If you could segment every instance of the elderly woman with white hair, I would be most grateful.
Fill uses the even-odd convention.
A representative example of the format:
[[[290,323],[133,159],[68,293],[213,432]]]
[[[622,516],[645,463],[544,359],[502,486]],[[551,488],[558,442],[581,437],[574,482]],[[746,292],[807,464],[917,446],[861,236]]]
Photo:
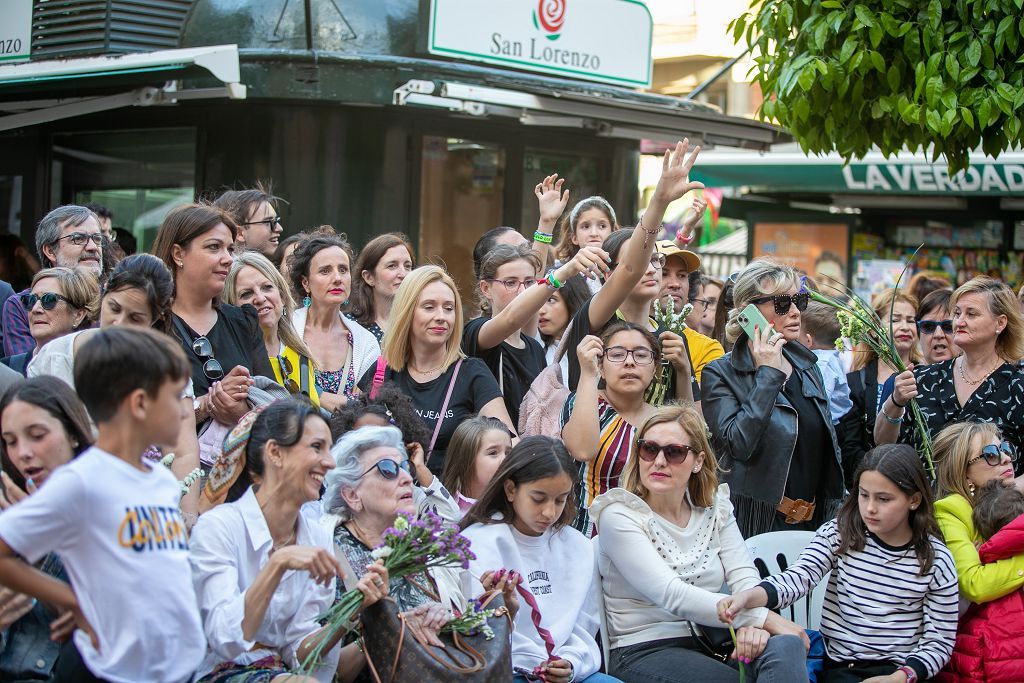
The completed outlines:
[[[384,531],[392,526],[399,512],[421,514],[429,509],[450,524],[457,522],[460,513],[454,500],[436,477],[428,488],[414,486],[402,433],[395,427],[366,426],[349,432],[340,437],[330,450],[336,465],[326,476],[327,490],[323,499],[324,514],[333,516],[335,553],[341,562],[347,576],[362,575],[375,561],[370,552],[381,544]],[[412,629],[420,628],[430,643],[441,645],[435,635],[451,617],[450,607],[464,608],[465,603],[455,581],[437,571],[413,577],[399,578],[390,582],[390,596],[408,616],[416,617],[409,622]],[[345,588],[339,585],[338,598]]]
[[[794,529],[813,530],[833,516],[844,493],[840,453],[829,410],[829,401],[816,365],[816,356],[798,342],[802,313],[810,299],[796,270],[768,259],[756,259],[739,274],[734,287],[734,309],[730,312],[725,335],[734,344],[732,352],[706,366],[702,376],[703,412],[722,462],[724,481],[729,484],[738,527],[745,538],[769,531]],[[740,313],[752,303],[768,323],[754,327],[750,336],[741,328]]]

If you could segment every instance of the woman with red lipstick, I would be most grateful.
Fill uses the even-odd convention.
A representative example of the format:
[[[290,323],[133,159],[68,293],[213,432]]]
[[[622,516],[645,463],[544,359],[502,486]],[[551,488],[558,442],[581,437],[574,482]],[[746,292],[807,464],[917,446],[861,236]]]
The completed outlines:
[[[662,406],[643,422],[631,444],[632,452],[622,477],[622,486],[599,496],[590,509],[599,528],[597,558],[607,617],[610,653],[609,672],[627,683],[655,680],[669,682],[732,682],[738,679],[737,669],[703,654],[690,637],[690,625],[721,627],[715,608],[726,583],[733,593],[756,586],[760,577],[749,556],[733,515],[727,485],[719,485],[715,460],[701,412],[691,405]],[[745,610],[736,618],[737,643],[734,660],[746,664],[757,680],[794,681],[806,679],[804,632],[799,626],[764,608]]]
[[[210,205],[190,204],[172,210],[166,217],[157,234],[152,253],[163,261],[174,277],[174,300],[172,306],[171,327],[191,364],[195,399],[196,424],[201,424],[212,418],[225,425],[233,425],[248,411],[247,396],[254,375],[273,377],[255,309],[248,306],[237,307],[219,303],[232,264],[236,226],[226,213]]]
[[[917,445],[917,431],[905,416],[907,402],[915,396],[930,432],[936,434],[950,423],[972,421],[993,422],[1015,447],[1019,448],[1024,440],[1024,367],[1020,364],[1024,353],[1024,323],[1014,293],[1002,282],[983,276],[970,280],[955,291],[950,302],[952,310],[953,343],[964,352],[958,357],[930,365],[921,365],[896,377],[893,394],[883,403],[873,432],[877,443],[897,442]]]
[[[774,530],[815,530],[835,513],[845,493],[839,447],[815,354],[799,343],[802,313],[810,299],[798,274],[792,268],[763,257],[752,262],[738,275],[734,288],[734,308],[730,313],[725,335],[735,342],[730,353],[704,367],[702,409],[724,468],[723,478],[729,485],[740,531],[747,537]],[[768,323],[768,330],[753,326],[752,339],[740,324],[741,312],[752,303]]]
[[[866,345],[860,344],[854,350],[854,358],[852,370],[847,376],[853,407],[843,419],[840,431],[843,435],[843,461],[849,479],[863,455],[875,445],[873,435],[876,417],[884,395],[883,391],[886,381],[895,374],[895,369],[883,362]],[[916,320],[917,300],[905,294],[890,289],[875,296],[872,307],[881,320],[890,322],[893,341],[905,365],[920,363]]]
[[[359,382],[360,391],[373,395],[375,385],[388,384],[397,387],[412,399],[417,412],[433,434],[427,450],[427,466],[433,474],[440,476],[448,444],[458,424],[476,414],[498,418],[515,434],[498,382],[482,360],[465,357],[460,344],[463,332],[463,307],[455,282],[441,267],[428,265],[413,270],[403,281],[394,300],[381,361],[367,371]]]
[[[380,348],[374,335],[350,318],[342,314],[342,308],[347,304],[352,286],[351,265],[354,259],[351,247],[344,237],[322,228],[299,244],[291,256],[289,271],[295,293],[303,298],[304,306],[296,310],[292,316],[293,326],[310,350],[316,363],[316,385],[322,405],[330,411],[344,404],[355,395],[356,381],[369,369],[373,367],[380,355]]]

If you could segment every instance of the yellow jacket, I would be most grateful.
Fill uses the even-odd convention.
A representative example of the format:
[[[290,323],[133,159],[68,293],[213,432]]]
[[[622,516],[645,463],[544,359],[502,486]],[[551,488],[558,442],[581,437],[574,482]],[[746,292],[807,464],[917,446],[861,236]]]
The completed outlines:
[[[300,375],[300,368],[306,367],[308,396],[315,408],[320,406],[319,398],[315,383],[315,377],[312,362],[308,359],[301,358],[297,352],[290,347],[284,346],[281,356],[277,357],[270,356],[270,363],[275,375],[274,379],[283,386],[290,389],[284,377],[284,368],[282,368],[281,358],[285,360],[284,365],[291,370],[286,377],[295,383],[291,386],[301,388],[303,384]],[[293,391],[292,393],[301,393],[301,391]]]
[[[1024,586],[1024,554],[986,564],[980,561],[977,544],[983,540],[977,534],[972,519],[972,507],[969,501],[959,494],[952,494],[935,502],[936,519],[954,559],[958,575],[961,596],[974,603],[985,603],[1006,595]]]

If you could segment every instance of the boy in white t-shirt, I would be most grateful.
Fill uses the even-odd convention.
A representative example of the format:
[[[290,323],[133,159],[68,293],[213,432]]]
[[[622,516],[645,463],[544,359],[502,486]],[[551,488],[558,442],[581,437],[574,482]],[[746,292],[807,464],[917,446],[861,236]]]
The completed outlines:
[[[95,681],[130,683],[141,681],[188,682],[204,655],[206,646],[192,584],[185,527],[179,511],[180,486],[168,469],[142,460],[148,446],[174,444],[183,418],[181,397],[191,369],[178,345],[168,336],[148,330],[111,327],[99,332],[75,354],[75,387],[98,428],[97,444],[51,474],[45,487],[0,515],[0,584],[72,613],[77,626],[72,647],[66,647],[55,672],[57,682],[66,679],[79,656]],[[71,585],[50,578],[30,565],[52,551],[63,559]]]

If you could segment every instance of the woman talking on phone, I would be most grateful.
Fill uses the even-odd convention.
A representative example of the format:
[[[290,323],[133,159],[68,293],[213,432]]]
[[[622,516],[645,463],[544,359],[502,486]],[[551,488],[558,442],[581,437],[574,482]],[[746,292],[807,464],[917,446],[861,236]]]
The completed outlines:
[[[703,411],[724,471],[723,479],[729,484],[739,529],[745,538],[769,531],[795,529],[814,530],[835,513],[844,492],[840,453],[815,355],[798,342],[802,312],[810,299],[796,271],[768,259],[756,259],[739,274],[734,289],[735,308],[730,312],[725,335],[734,345],[732,351],[705,367],[702,379]]]

